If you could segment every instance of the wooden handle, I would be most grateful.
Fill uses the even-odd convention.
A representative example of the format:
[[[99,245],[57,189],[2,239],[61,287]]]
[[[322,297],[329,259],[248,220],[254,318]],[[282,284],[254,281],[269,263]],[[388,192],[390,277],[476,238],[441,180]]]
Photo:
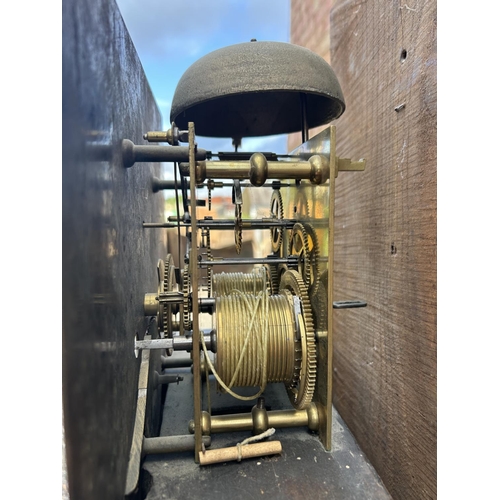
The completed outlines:
[[[281,441],[270,441],[267,442],[248,444],[241,446],[241,459],[263,456],[267,455],[280,454],[282,450]],[[219,463],[230,461],[238,460],[238,446],[230,447],[210,450],[206,450],[204,454],[201,450],[199,453],[199,459],[200,465]]]

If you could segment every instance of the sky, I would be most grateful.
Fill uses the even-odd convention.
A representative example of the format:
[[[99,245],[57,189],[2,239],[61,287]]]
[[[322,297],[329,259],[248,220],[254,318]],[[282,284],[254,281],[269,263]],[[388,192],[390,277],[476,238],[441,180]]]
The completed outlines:
[[[253,0],[249,1],[233,0],[192,0],[175,2],[166,0],[117,0],[118,6],[137,51],[146,75],[162,115],[164,130],[169,128],[170,107],[177,83],[188,67],[201,57],[213,51],[226,46],[249,41],[254,38],[260,41],[273,41],[290,42],[290,0]],[[243,139],[240,151],[272,151],[278,153],[286,153],[287,143],[286,135]],[[234,151],[231,139],[199,138],[197,143],[204,149],[214,151]]]

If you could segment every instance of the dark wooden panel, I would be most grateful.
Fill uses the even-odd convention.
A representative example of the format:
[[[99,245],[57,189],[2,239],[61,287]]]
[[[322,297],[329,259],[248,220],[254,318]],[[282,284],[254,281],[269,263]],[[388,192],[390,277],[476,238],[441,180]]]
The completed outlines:
[[[159,257],[164,257],[161,231],[142,229],[142,220],[161,220],[163,213],[163,196],[151,193],[151,177],[159,175],[159,165],[139,164],[127,170],[122,167],[117,148],[124,137],[142,145],[142,133],[161,126],[161,118],[141,65],[120,14],[113,0],[65,0],[63,4],[62,103],[63,154],[62,163],[62,299],[63,305],[62,370],[64,417],[69,488],[72,499],[123,499],[137,395],[138,361],[133,352],[134,335],[143,336],[146,326],[142,305],[144,293],[156,290],[156,262]],[[160,422],[158,416],[147,423],[147,434],[158,430]]]
[[[436,498],[436,121],[436,1],[426,0],[406,3],[381,1],[338,1],[331,12],[331,61],[342,87],[347,105],[345,113],[336,123],[339,155],[367,159],[367,170],[362,173],[340,173],[336,189],[335,300],[363,298],[370,305],[365,309],[335,311],[334,403],[395,499]]]

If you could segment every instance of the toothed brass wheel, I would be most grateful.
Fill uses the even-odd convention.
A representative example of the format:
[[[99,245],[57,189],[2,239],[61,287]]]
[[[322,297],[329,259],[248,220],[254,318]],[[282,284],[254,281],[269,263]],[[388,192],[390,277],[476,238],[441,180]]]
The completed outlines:
[[[171,254],[167,254],[164,265],[163,282],[163,289],[165,292],[169,292],[173,290],[175,285],[175,267],[173,258]],[[173,329],[172,325],[173,315],[172,304],[167,305],[160,305],[164,335],[169,338],[173,338]],[[167,349],[167,355],[172,355],[174,349]]]
[[[208,266],[207,271],[207,285],[208,297],[212,297],[213,295],[213,268],[212,266]],[[207,260],[213,261],[213,257],[211,252],[210,239],[210,231],[207,227],[206,247],[207,245]]]
[[[311,213],[308,200],[305,191],[300,186],[296,193],[294,205],[294,209],[296,217],[301,220],[306,219],[310,219]]]
[[[183,272],[183,326],[185,330],[191,330],[192,326],[190,306],[190,296],[191,288],[189,272],[189,264],[185,264]]]
[[[267,273],[267,282],[270,295],[275,295],[279,293],[279,287],[280,281],[279,274],[278,265],[274,264],[266,264],[265,268]]]
[[[319,241],[316,232],[311,224],[304,222],[303,226],[308,236],[309,254],[310,267],[309,278],[309,295],[310,297],[317,292],[317,288],[320,282],[319,279],[319,268],[320,254]]]
[[[286,294],[293,299],[293,295],[299,299],[299,303],[293,303],[294,310],[296,311],[296,318],[298,329],[295,348],[295,362],[294,375],[292,379],[286,386],[289,397],[292,404],[296,409],[304,409],[310,406],[314,394],[316,379],[316,371],[317,367],[315,338],[312,309],[308,296],[307,289],[299,273],[293,270],[288,270],[283,275],[280,284],[280,293]]]
[[[311,269],[310,254],[309,237],[304,225],[300,223],[296,223],[293,228],[289,244],[289,255],[298,257],[298,270],[307,288],[311,285]]]
[[[279,190],[275,189],[272,194],[271,198],[270,209],[271,214],[270,214],[273,219],[283,219],[284,215],[283,204],[281,194]],[[274,253],[279,252],[283,239],[283,228],[279,227],[273,227],[270,229],[271,237],[271,246]]]
[[[158,286],[157,290],[158,294],[157,301],[157,311],[156,316],[158,333],[159,337],[163,336],[165,328],[164,322],[165,318],[164,310],[165,306],[159,301],[159,297],[165,290],[165,283],[164,279],[165,275],[165,262],[160,258],[157,263],[157,272]]]

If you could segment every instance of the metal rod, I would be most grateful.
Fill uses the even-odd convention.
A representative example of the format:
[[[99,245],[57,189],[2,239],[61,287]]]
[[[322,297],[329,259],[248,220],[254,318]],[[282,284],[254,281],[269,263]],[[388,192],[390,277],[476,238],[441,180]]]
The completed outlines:
[[[249,161],[206,161],[197,164],[197,172],[201,173],[196,177],[199,183],[203,182],[206,178],[221,179],[249,179]],[[311,173],[311,164],[307,161],[282,162],[278,161],[267,161],[268,169],[268,178],[275,179],[309,178]],[[188,163],[180,163],[180,171],[183,176],[187,176],[189,171]]]
[[[262,186],[269,179],[308,179],[314,184],[321,184],[327,181],[330,175],[330,161],[327,156],[318,154],[312,156],[306,161],[268,161],[262,153],[254,153],[249,161],[197,161],[194,172],[196,184],[201,184],[207,179],[231,179],[236,180],[249,179],[253,186]],[[187,163],[180,163],[181,175],[186,176],[191,175]]]
[[[269,218],[251,219],[242,219],[242,223],[259,225],[260,224],[266,224],[269,222],[275,224],[285,224],[292,223],[294,224],[298,221],[295,219],[278,219],[270,217]],[[211,228],[219,224],[234,223],[234,219],[214,219],[211,217],[206,217],[197,221],[198,226],[201,228]],[[178,218],[175,216],[170,216],[167,218],[168,222],[177,222]],[[323,219],[327,222],[329,220]]]
[[[171,291],[169,292],[165,292],[157,294],[160,303],[165,304],[182,304],[183,302],[183,293],[181,292],[175,291]],[[151,295],[153,294],[149,294],[147,295]]]
[[[192,363],[192,358],[179,358],[173,357],[161,356],[162,369],[177,368],[187,368],[191,367]]]
[[[334,301],[333,304],[333,308],[336,309],[359,308],[367,306],[367,302],[362,300],[350,300],[346,301]]]
[[[135,340],[134,347],[136,351],[142,350],[165,349],[171,349],[183,351],[192,351],[194,332],[191,332],[193,336],[188,336],[174,335],[179,332],[173,332],[173,338],[141,340]],[[214,332],[208,328],[203,330],[204,339],[208,349],[212,350],[216,348],[216,338]],[[198,343],[200,340],[198,337]]]
[[[180,162],[189,160],[189,148],[184,146],[167,146],[137,145],[125,138],[122,142],[122,159],[124,168],[130,168],[137,162]],[[195,157],[197,161],[206,159],[206,151],[198,148]]]
[[[297,265],[298,261],[298,257],[287,257],[283,258],[226,258],[219,260],[203,260],[199,261],[199,266],[207,266],[230,265],[249,265],[274,264],[278,264]]]
[[[176,161],[174,164],[174,173],[175,193],[176,209],[178,221],[177,224],[177,242],[178,258],[177,262],[179,267],[181,262],[181,242],[180,219],[180,209],[179,205],[178,186],[177,176],[178,164]]]
[[[195,439],[193,435],[179,435],[177,436],[169,436],[149,438],[144,437],[143,441],[142,452],[143,457],[150,454],[158,454],[182,452],[187,451],[191,451],[195,449]],[[211,440],[210,436],[203,436],[203,443],[205,447],[209,447],[211,444]]]
[[[309,131],[307,119],[307,94],[301,92],[300,95],[301,106],[302,134],[302,143],[304,143],[309,140]]]
[[[152,177],[152,190],[153,192],[157,192],[161,190],[164,190],[177,189],[181,187],[179,183],[175,180],[166,180],[160,179],[156,177]],[[174,167],[174,171],[176,172],[176,170]]]
[[[241,221],[243,229],[268,229],[271,227],[284,227],[292,229],[297,221],[294,219],[277,219],[267,218],[265,219],[244,219]],[[196,222],[199,228],[221,229],[234,229],[235,222],[234,219],[219,219],[217,220],[202,220]]]
[[[256,220],[246,219],[241,221],[243,229],[253,230],[268,229],[272,227],[285,227],[291,230],[297,221],[294,219],[266,219]],[[203,220],[197,221],[197,228],[207,228],[217,230],[233,230],[236,222],[232,219],[220,219],[218,220]],[[143,228],[172,228],[177,227],[178,223],[174,222],[159,223],[151,222],[143,222]],[[180,227],[191,227],[189,223],[180,222]]]
[[[213,298],[200,298],[199,301],[199,307],[201,312],[208,313],[212,313],[215,306],[215,298],[211,297]]]
[[[298,427],[307,426],[310,430],[317,431],[319,424],[319,417],[317,408],[314,402],[308,409],[300,410],[276,410],[266,412],[267,416],[267,428],[275,428]],[[202,414],[202,430],[204,435],[209,435],[213,433],[218,433],[254,430],[254,419],[251,413],[234,414],[213,416],[204,411]],[[195,423],[191,420],[188,427],[189,432],[193,433]]]
[[[173,336],[173,349],[177,351],[179,350],[186,351],[191,351],[193,344],[193,336]],[[204,338],[207,349],[211,350],[215,353],[214,348],[216,351],[216,338],[212,330],[204,330],[203,333]]]
[[[161,190],[171,190],[182,187],[180,183],[177,179],[171,180],[166,180],[153,177],[152,180],[152,191],[157,192]],[[280,182],[274,182],[272,183],[264,183],[261,187],[275,188],[288,187],[292,184]],[[234,183],[226,182],[214,182],[213,188],[232,187]],[[242,182],[240,187],[254,187],[251,183],[247,182]],[[208,183],[204,182],[196,187],[208,187]]]
[[[181,381],[183,381],[183,377],[179,375],[175,374],[164,374],[160,375],[158,372],[155,372],[154,379],[155,388],[156,387],[163,384],[177,383],[177,384]]]
[[[147,349],[145,350],[158,349],[173,349],[173,339],[169,338],[161,339],[139,340],[135,340],[134,346],[136,351],[142,350]]]
[[[188,191],[188,190],[186,177],[182,176],[181,177],[181,190],[183,202],[184,217],[185,217],[188,221],[190,216],[189,213]],[[180,169],[179,172],[180,174]]]
[[[262,152],[266,157],[287,158],[293,158],[300,159],[303,155],[297,155],[283,154],[268,152]],[[217,152],[207,151],[207,158],[216,157],[220,157],[235,156],[235,153],[236,152]],[[248,152],[242,151],[236,154],[247,159],[249,159],[251,155],[257,151]]]

